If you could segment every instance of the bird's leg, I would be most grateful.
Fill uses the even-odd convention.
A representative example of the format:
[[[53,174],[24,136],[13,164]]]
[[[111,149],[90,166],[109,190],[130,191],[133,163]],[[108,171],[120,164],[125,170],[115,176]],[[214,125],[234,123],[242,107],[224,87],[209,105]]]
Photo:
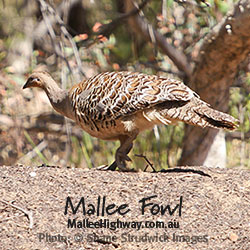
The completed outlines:
[[[131,161],[131,159],[126,155],[129,153],[133,146],[133,143],[131,143],[127,149],[126,147],[126,151],[122,151],[122,146],[119,147],[116,152],[115,159],[116,159],[111,165],[107,167],[107,166],[99,168],[97,169],[100,170],[108,170],[115,171],[116,167],[118,166],[120,170],[124,171],[128,171],[130,170],[126,168],[126,164],[125,161]],[[118,165],[118,162],[121,162],[121,160],[123,165]]]
[[[116,160],[109,166],[107,166],[109,167],[105,169],[108,170],[115,171],[115,170],[118,165],[116,161]],[[126,155],[128,158],[127,154],[129,153],[133,146],[133,144],[132,142],[130,149],[129,147],[126,153]]]
[[[134,131],[128,135],[120,137],[120,142],[121,146],[117,149],[115,156],[115,160],[119,169],[123,171],[128,171],[128,169],[126,167],[126,161],[131,161],[127,154],[129,153],[133,146],[133,142],[136,138],[138,134],[138,131],[136,130]]]
[[[109,167],[101,168],[101,170],[109,170],[114,171],[116,168],[118,166],[120,170],[125,171],[129,171],[126,167],[126,161],[131,161],[131,159],[126,155],[129,153],[133,146],[133,142],[136,137],[137,137],[138,133],[138,131],[137,130],[132,133],[126,136],[124,136],[120,137],[120,142],[121,146],[117,149],[115,156],[115,160]]]
[[[121,171],[126,171],[130,170],[126,167],[126,161],[131,161],[131,160],[128,156],[127,154],[129,153],[133,146],[133,143],[131,143],[127,146],[129,147],[125,147],[125,144],[122,144],[117,150],[115,156],[115,161],[118,167]]]

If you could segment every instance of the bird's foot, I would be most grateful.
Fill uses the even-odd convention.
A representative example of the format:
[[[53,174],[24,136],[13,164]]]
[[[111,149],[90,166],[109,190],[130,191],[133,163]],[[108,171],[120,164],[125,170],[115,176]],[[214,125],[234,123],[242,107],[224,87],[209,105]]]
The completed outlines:
[[[126,167],[126,161],[132,161],[126,154],[120,151],[117,151],[115,156],[116,160],[109,166],[108,165],[104,165],[97,167],[97,170],[106,171],[106,170],[115,171],[117,167],[118,167],[120,171],[125,172],[130,172],[135,170],[131,169],[130,169]]]
[[[110,170],[111,171],[115,171],[115,170],[117,166],[117,164],[115,160],[110,166],[108,165],[103,165],[99,166],[96,168],[97,170],[106,171]]]
[[[112,170],[114,169],[109,169],[111,165],[110,166],[108,165],[102,165],[97,167],[94,169],[102,171]]]
[[[117,150],[115,157],[116,160],[115,161],[120,171],[126,172],[131,171],[130,169],[126,167],[126,161],[130,161],[130,162],[132,161],[128,156],[127,154],[121,151]]]
[[[120,171],[125,172],[135,172],[135,170],[126,167],[126,161],[132,161],[127,154],[129,153],[133,145],[131,142],[130,144],[125,147],[124,146],[117,149],[115,156],[115,161],[109,166],[106,165],[98,167],[97,169],[100,170],[104,170],[102,171],[108,170],[115,171],[117,167],[118,167]]]
[[[117,164],[115,160],[110,166],[108,165],[102,165],[97,167],[96,169],[102,171],[115,171],[118,165]],[[135,169],[131,169],[126,167],[122,169],[120,167],[119,169],[123,172],[136,172],[136,170]]]

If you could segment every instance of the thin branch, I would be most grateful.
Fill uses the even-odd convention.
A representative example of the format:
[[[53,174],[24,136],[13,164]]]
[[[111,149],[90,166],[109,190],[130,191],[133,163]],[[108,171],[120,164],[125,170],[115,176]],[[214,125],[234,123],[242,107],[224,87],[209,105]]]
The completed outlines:
[[[158,172],[169,173],[191,173],[198,174],[202,176],[210,177],[210,178],[212,177],[208,174],[200,170],[191,169],[187,168],[183,168],[175,167],[177,168],[163,169],[157,172],[158,174]],[[192,175],[187,175],[190,176]]]
[[[111,241],[104,240],[95,233],[94,233],[96,240],[94,241],[98,243],[105,244],[103,245],[109,244],[116,248],[120,247],[119,246],[118,244],[114,243]]]
[[[147,22],[145,18],[138,15],[137,16],[131,17],[132,21],[130,24],[131,27],[135,32],[140,33],[145,37],[145,39],[151,42],[155,41],[155,44],[162,49],[163,52],[173,61],[176,66],[180,71],[184,72],[185,76],[189,79],[191,78],[192,70],[192,66],[191,68],[190,63],[185,55],[185,54],[178,50],[174,47],[166,42],[166,38],[160,33],[152,27],[152,25]],[[130,7],[135,5],[131,2],[131,0],[126,0],[125,2],[127,6],[128,11],[133,7]]]
[[[143,62],[139,61],[138,63],[145,66],[153,69],[157,71],[158,72],[162,72],[175,75],[179,76],[181,78],[184,76],[182,72],[177,72],[170,70],[166,70],[150,62]]]
[[[84,73],[82,70],[82,66],[80,56],[76,45],[72,37],[69,33],[66,28],[66,26],[61,18],[51,6],[47,4],[44,0],[39,0],[43,17],[47,27],[52,40],[52,43],[54,47],[57,54],[61,56],[60,57],[64,59],[65,58],[59,48],[55,43],[56,36],[51,24],[47,15],[47,11],[52,15],[54,16],[57,22],[60,26],[60,28],[65,37],[68,39],[71,45],[76,61],[78,67],[77,67],[80,74],[84,75]],[[72,72],[71,68],[69,64],[66,59],[66,61],[67,65],[71,71]]]
[[[10,219],[15,219],[24,215],[21,214],[19,215],[12,216],[5,218],[1,219],[0,217],[0,223],[4,222],[5,221],[12,220]]]
[[[29,223],[29,228],[32,229],[33,227],[33,212],[22,208],[6,201],[2,200],[0,200],[1,202],[14,208],[21,211],[22,212],[28,217],[30,224]]]
[[[166,155],[167,153],[167,164],[169,168],[171,166],[170,161],[169,157],[170,159],[170,153],[171,147],[172,149],[174,135],[176,127],[174,126],[171,132],[170,141],[168,145]]]
[[[47,141],[44,140],[40,143],[29,152],[20,158],[18,161],[21,162],[25,159],[31,159],[33,158],[44,150],[48,145]]]
[[[48,31],[51,39],[52,45],[54,47],[54,51],[56,54],[58,56],[66,62],[67,66],[72,74],[72,72],[73,72],[69,63],[68,62],[67,58],[62,54],[61,50],[57,44],[55,43],[56,39],[56,35],[54,31],[51,23],[49,18],[48,18],[46,10],[47,10],[47,6],[44,2],[43,0],[39,0],[40,2],[40,7],[42,15]]]
[[[70,138],[72,134],[72,128],[71,124],[68,119],[69,118],[64,117],[64,123],[66,130],[67,134],[67,138],[65,152],[65,160],[63,164],[63,165],[67,166],[66,165],[70,157],[71,146],[71,142]],[[61,73],[61,84],[63,89],[66,89],[66,73],[64,68],[62,68]]]
[[[145,160],[153,170],[153,172],[156,172],[155,168],[154,168],[152,163],[147,159],[147,157],[141,154],[135,154],[136,157],[139,157],[145,159]],[[144,172],[147,170],[148,166],[148,164],[144,170]]]
[[[139,6],[134,8],[133,9],[126,13],[122,14],[118,17],[110,22],[110,23],[102,25],[100,28],[99,32],[98,30],[98,35],[102,35],[107,37],[111,36],[110,35],[116,27],[120,24],[124,24],[124,20],[139,13],[145,6],[150,0],[144,0],[141,4],[137,5]]]

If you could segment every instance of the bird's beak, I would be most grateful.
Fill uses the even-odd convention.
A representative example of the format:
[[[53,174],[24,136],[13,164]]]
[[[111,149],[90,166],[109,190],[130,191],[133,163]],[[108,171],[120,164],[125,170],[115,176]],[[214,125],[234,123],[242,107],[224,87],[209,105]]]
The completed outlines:
[[[41,87],[38,85],[38,81],[37,78],[31,77],[30,76],[23,87],[23,89],[34,87]]]
[[[31,87],[31,82],[29,78],[23,87],[23,89],[25,89]]]

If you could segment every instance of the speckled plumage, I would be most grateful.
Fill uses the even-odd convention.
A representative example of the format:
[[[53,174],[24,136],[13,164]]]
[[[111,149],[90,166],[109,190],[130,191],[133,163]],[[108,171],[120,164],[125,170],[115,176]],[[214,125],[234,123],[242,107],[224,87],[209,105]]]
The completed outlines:
[[[122,169],[125,169],[125,160],[130,160],[127,155],[132,147],[132,142],[141,131],[152,128],[154,125],[163,124],[168,125],[177,121],[181,121],[202,127],[208,126],[218,128],[235,129],[237,126],[237,120],[230,115],[211,109],[208,104],[201,100],[197,94],[181,82],[168,78],[134,72],[121,71],[123,72],[108,72],[99,74],[80,83],[75,85],[68,91],[61,90],[47,73],[41,72],[35,72],[29,78],[24,88],[29,87],[39,87],[45,90],[50,100],[53,107],[62,114],[76,121],[86,132],[95,137],[106,140],[120,140],[121,146],[116,153],[116,161],[114,165]]]

